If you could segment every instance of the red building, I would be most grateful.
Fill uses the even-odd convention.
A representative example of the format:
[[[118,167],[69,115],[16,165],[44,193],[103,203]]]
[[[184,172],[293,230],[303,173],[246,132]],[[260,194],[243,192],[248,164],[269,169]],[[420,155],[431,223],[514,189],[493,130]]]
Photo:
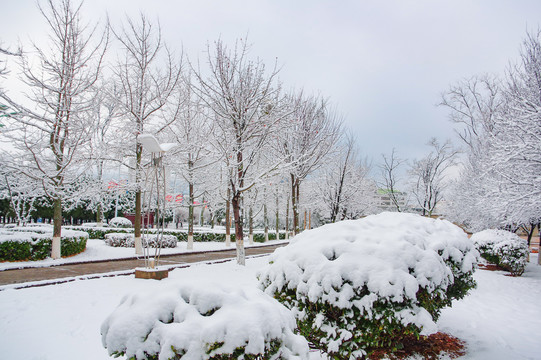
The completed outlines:
[[[143,214],[141,217],[141,222],[142,228],[146,228],[147,227],[152,228],[154,225],[154,214],[152,211],[151,213]],[[131,221],[133,226],[135,220],[135,214],[131,213],[125,213],[124,216],[125,217]]]

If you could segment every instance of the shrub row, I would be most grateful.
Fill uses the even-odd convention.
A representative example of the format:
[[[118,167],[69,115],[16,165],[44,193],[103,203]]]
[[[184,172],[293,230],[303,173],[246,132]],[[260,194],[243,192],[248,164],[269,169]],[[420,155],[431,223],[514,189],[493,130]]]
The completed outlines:
[[[17,232],[12,234],[0,236],[0,261],[16,261],[39,260],[44,259],[51,255],[52,241],[52,235],[26,232]],[[71,233],[80,233],[78,234],[70,234],[62,237],[61,244],[61,251],[62,257],[66,257],[78,254],[85,250],[88,236],[85,232],[76,232],[72,231]]]
[[[70,227],[70,229],[81,229],[88,233],[90,239],[105,239],[106,235],[112,233],[133,233],[133,229],[125,228],[110,228],[88,227]],[[225,233],[201,232],[194,232],[194,242],[225,242]],[[186,231],[170,230],[165,230],[164,234],[175,236],[178,241],[187,241],[188,235]],[[262,243],[265,242],[265,237],[264,233],[254,233],[254,241]],[[276,240],[276,232],[269,232],[269,240]],[[285,233],[281,232],[279,235],[280,240],[285,239]],[[235,236],[233,232],[231,235],[231,241],[235,241]],[[156,229],[149,229],[150,233],[156,232]]]
[[[110,246],[115,247],[135,247],[135,242],[133,234],[121,233],[110,233],[105,235],[105,243]],[[164,234],[161,238],[161,248],[176,248],[178,241],[176,236],[170,235],[166,235]],[[145,234],[143,237],[143,241],[147,243],[149,247],[157,247],[158,239],[158,235],[154,234]],[[147,245],[144,242],[143,245]]]
[[[504,269],[511,272],[514,276],[519,276],[523,274],[527,262],[529,251],[527,241],[521,238],[514,233],[504,230],[488,229],[472,235],[471,239],[483,258],[492,263],[499,266]]]

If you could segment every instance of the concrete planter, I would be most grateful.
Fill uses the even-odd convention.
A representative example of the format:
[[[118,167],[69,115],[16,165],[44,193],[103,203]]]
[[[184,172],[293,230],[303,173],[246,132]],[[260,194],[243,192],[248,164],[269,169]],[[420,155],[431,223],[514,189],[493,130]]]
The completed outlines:
[[[135,278],[160,280],[168,277],[168,269],[150,268],[136,268],[135,271]]]

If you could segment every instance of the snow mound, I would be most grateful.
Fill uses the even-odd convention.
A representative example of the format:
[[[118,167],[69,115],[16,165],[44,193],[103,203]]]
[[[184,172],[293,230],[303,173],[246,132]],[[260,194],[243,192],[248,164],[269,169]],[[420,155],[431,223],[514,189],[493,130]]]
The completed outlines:
[[[113,217],[109,222],[109,227],[128,228],[134,227],[133,226],[132,222],[128,219],[124,217]]]
[[[283,305],[256,288],[241,288],[197,285],[163,284],[155,291],[126,296],[112,314],[106,319],[101,328],[103,346],[107,348],[110,355],[125,354],[127,358],[145,359],[149,356],[159,356],[159,360],[168,359],[199,360],[212,358],[221,354],[260,354],[266,359],[307,359],[308,345],[304,338],[294,333],[295,321],[292,315]]]
[[[515,275],[520,276],[524,271],[527,262],[529,251],[527,241],[521,238],[514,233],[508,231],[496,229],[488,229],[472,235],[471,239],[481,254],[481,256],[490,262],[494,263],[509,271]]]
[[[450,305],[452,298],[462,298],[475,283],[472,277],[478,254],[464,231],[447,221],[427,218],[412,214],[396,213],[382,213],[357,220],[344,221],[304,232],[294,238],[288,246],[277,249],[271,257],[269,267],[259,275],[262,287],[294,311],[298,321],[304,326],[308,322],[310,335],[321,332],[322,342],[327,352],[336,354],[342,344],[355,337],[376,343],[378,338],[392,332],[391,328],[398,325],[422,330],[421,334],[429,334],[436,331],[435,321],[442,307]],[[318,308],[341,313],[339,319],[330,319],[324,311],[313,310]],[[305,334],[311,342],[317,341]],[[374,326],[373,331],[366,328]]]

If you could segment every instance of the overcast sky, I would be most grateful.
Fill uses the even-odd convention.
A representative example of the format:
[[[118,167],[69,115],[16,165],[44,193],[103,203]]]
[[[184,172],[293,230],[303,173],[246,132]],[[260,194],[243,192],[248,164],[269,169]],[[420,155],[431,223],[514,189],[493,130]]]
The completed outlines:
[[[382,153],[389,153],[394,146],[403,158],[418,158],[428,151],[426,143],[431,136],[442,140],[455,137],[445,109],[437,106],[442,92],[460,79],[485,72],[502,73],[511,60],[517,59],[520,44],[527,30],[537,30],[541,19],[541,1],[465,0],[441,1],[396,1],[238,0],[169,0],[87,0],[83,9],[86,21],[104,20],[107,11],[113,24],[118,24],[126,15],[137,16],[141,11],[153,19],[159,19],[165,39],[171,48],[184,51],[192,60],[204,56],[205,44],[220,37],[228,44],[247,34],[252,47],[251,56],[262,58],[269,67],[276,58],[281,68],[280,77],[286,89],[300,88],[329,97],[344,117],[346,125],[357,135],[362,153],[379,163]],[[33,0],[3,0],[0,41],[5,47],[14,44],[18,37],[24,45],[29,37],[38,39],[46,28]]]

